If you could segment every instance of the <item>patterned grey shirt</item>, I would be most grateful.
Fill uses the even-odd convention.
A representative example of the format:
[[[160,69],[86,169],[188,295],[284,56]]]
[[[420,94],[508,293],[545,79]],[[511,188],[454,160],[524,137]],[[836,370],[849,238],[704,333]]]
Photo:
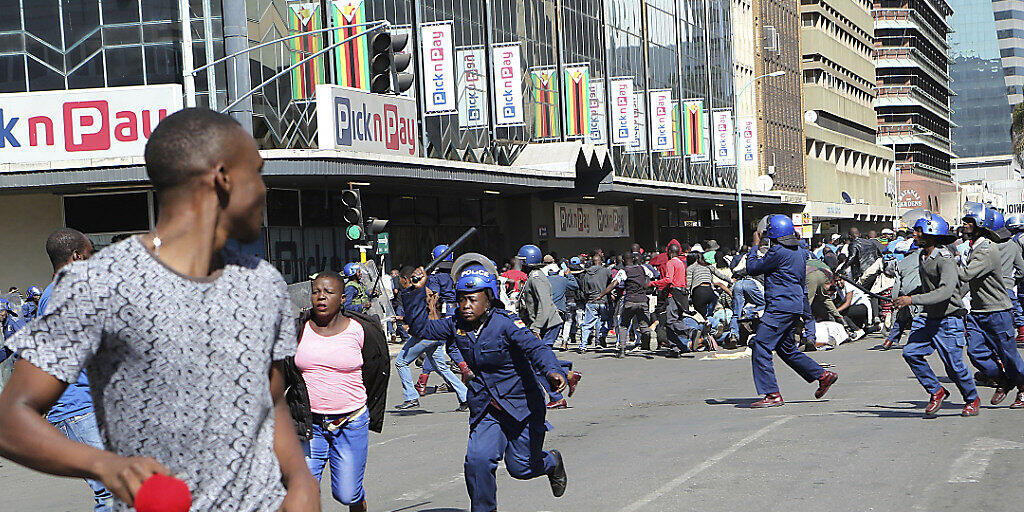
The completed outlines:
[[[273,449],[273,408],[268,376],[272,362],[295,354],[296,340],[285,283],[278,271],[265,261],[224,250],[224,270],[206,279],[187,278],[167,268],[146,249],[136,236],[98,252],[91,260],[72,264],[58,272],[47,314],[31,323],[6,343],[22,358],[64,382],[74,383],[83,367],[87,372],[99,426],[107,449],[124,456],[147,456],[156,459],[187,483],[193,495],[193,510],[244,511],[277,510],[285,496],[279,465]],[[130,510],[117,500],[115,510]]]

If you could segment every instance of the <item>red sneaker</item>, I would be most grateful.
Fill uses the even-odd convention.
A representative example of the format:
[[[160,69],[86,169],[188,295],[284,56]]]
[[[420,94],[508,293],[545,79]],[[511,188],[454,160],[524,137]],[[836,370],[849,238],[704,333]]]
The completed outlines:
[[[566,400],[563,397],[563,399],[556,401],[551,402],[546,405],[547,409],[566,409],[568,408]]]
[[[967,403],[963,408],[961,414],[962,417],[976,416],[979,414],[980,398],[976,398],[976,399],[972,401]]]
[[[578,384],[582,378],[582,373],[575,371],[569,371],[567,377],[568,396],[572,397]]]
[[[1017,394],[1015,401],[1010,405],[1010,409],[1024,409],[1024,389],[1020,389]]]
[[[838,379],[838,375],[834,372],[828,371],[824,371],[818,379],[819,383],[819,388],[816,390],[814,395],[816,399],[820,399],[826,394],[828,390]]]
[[[1021,344],[1019,343],[1024,343],[1024,326],[1022,326],[1017,328],[1017,334],[1015,339],[1016,343]]]
[[[888,338],[882,343],[881,348],[883,350],[890,350],[894,344],[894,340]]]
[[[429,377],[429,373],[421,373],[418,379],[417,383],[414,384],[414,387],[420,396],[424,396],[426,393],[426,387]]]
[[[937,416],[937,412],[941,406],[943,400],[949,395],[948,391],[941,387],[940,390],[931,395],[930,401],[925,410],[925,417],[929,418],[933,418]]]
[[[751,403],[749,407],[752,408],[762,408],[775,407],[784,405],[784,401],[780,393],[769,393],[761,400]]]

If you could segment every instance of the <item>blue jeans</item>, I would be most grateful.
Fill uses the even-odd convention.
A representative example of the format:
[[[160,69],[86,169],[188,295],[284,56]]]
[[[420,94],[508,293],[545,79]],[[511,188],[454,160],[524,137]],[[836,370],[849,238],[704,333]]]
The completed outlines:
[[[581,331],[580,349],[585,351],[591,334],[596,332],[595,343],[599,343],[603,339],[602,334],[607,334],[607,328],[604,319],[607,313],[607,305],[603,302],[598,303],[588,302],[586,305],[583,324]]]
[[[334,432],[329,432],[314,421],[312,439],[302,443],[306,462],[313,476],[319,481],[326,463],[330,462],[331,484],[333,498],[345,505],[357,504],[365,499],[365,492],[363,488],[363,481],[367,459],[369,432],[369,412],[365,411]],[[325,415],[328,422],[340,415]]]
[[[581,321],[576,318],[582,318],[582,311],[578,309],[575,303],[567,303],[566,311],[559,311],[564,321],[561,326],[561,330],[557,341],[563,346],[567,347],[569,342],[574,338],[577,330],[580,326]]]
[[[437,340],[421,340],[416,337],[411,337],[405,344],[395,359],[395,365],[402,383],[404,399],[408,401],[417,400],[419,395],[414,386],[413,377],[409,365],[418,358],[421,353],[426,353],[426,357],[434,366],[434,370],[440,374],[449,387],[455,391],[461,404],[467,401],[467,387],[454,374],[449,368],[444,358],[444,343]]]
[[[937,318],[919,316],[913,319],[910,336],[903,350],[903,356],[920,383],[928,393],[934,394],[940,389],[941,385],[925,358],[937,350],[946,370],[948,377],[955,382],[965,401],[970,402],[979,397],[974,381],[963,362],[963,349],[966,344],[964,319],[956,316]]]
[[[53,423],[56,428],[64,433],[70,440],[88,445],[103,450],[104,446],[99,431],[94,412],[89,412],[82,415]],[[107,512],[111,510],[110,505],[112,494],[98,481],[86,479],[87,483],[93,491],[95,504],[93,512]]]
[[[730,333],[737,338],[739,338],[739,320],[748,317],[750,312],[754,312],[762,310],[765,304],[763,291],[759,284],[753,278],[745,278],[734,283],[732,292],[733,294],[733,314],[730,324]],[[754,306],[748,313],[748,315],[744,315],[744,310],[749,304]]]
[[[1024,326],[1024,310],[1022,307],[1020,299],[1016,287],[1011,287],[1007,289],[1013,308],[1012,306],[1013,327],[1019,327]]]

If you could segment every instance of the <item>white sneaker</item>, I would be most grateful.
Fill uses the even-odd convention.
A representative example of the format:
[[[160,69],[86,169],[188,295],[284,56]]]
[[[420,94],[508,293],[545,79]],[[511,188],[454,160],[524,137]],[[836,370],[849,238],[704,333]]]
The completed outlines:
[[[862,338],[866,335],[865,331],[861,329],[858,329],[853,333],[852,338],[853,341],[856,341]]]

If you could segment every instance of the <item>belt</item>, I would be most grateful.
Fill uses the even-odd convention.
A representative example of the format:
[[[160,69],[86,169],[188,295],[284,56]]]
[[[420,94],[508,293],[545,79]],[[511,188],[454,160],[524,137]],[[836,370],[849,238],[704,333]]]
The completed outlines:
[[[333,432],[339,429],[352,420],[359,417],[363,412],[367,411],[367,406],[365,405],[356,410],[348,413],[323,415],[318,413],[312,413],[313,421],[329,432]]]

